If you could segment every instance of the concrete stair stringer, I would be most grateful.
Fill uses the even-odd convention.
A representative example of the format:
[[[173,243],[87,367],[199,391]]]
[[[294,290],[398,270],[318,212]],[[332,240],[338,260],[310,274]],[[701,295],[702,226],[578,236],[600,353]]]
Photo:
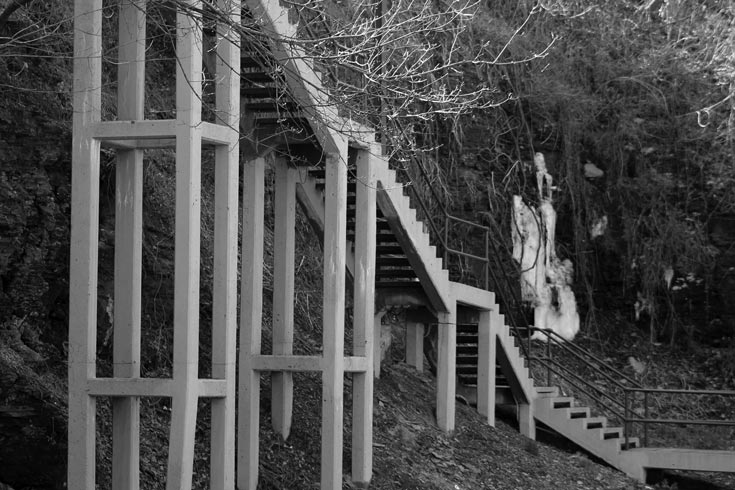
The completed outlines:
[[[538,397],[534,406],[534,418],[565,437],[575,444],[593,454],[612,466],[624,472],[630,476],[639,479],[643,471],[639,461],[634,458],[630,458],[625,454],[634,450],[623,450],[621,446],[624,442],[621,429],[606,427],[606,420],[602,428],[587,429],[590,418],[571,419],[569,408],[553,408],[553,402],[559,401],[561,397],[544,396],[546,397]],[[621,437],[608,439],[603,438],[605,433],[610,433],[617,430]],[[629,442],[637,444],[638,440],[634,438],[629,438]]]
[[[323,194],[321,190],[317,188],[315,179],[309,177],[307,169],[303,169],[302,173],[296,186],[297,199],[308,220],[320,242],[323,238],[325,209]],[[347,240],[346,255],[346,265],[350,278],[354,277],[354,269],[355,259],[353,247],[351,241]]]
[[[510,382],[518,399],[523,400],[532,406],[536,398],[536,393],[530,371],[526,365],[526,361],[516,343],[516,339],[510,333],[510,329],[505,325],[504,316],[497,313],[497,320],[500,326],[497,332],[497,343],[500,348],[498,351],[498,358],[506,376]]]
[[[301,108],[308,110],[305,114],[319,143],[325,153],[341,154],[346,136],[335,128],[344,127],[346,131],[349,126],[339,115],[336,107],[329,102],[319,74],[298,44],[293,42],[297,37],[297,26],[289,21],[289,9],[282,6],[279,0],[245,0],[245,4],[251,11],[271,40],[270,51],[283,67],[282,72],[291,93]],[[341,155],[346,159],[347,155]]]
[[[416,216],[416,210],[411,207],[410,198],[403,193],[403,187],[396,179],[395,171],[389,169],[387,161],[381,157],[376,167],[376,176],[378,184],[377,203],[408,259],[410,264],[420,281],[434,311],[448,311],[450,303],[453,299],[450,284],[448,271],[444,269],[441,260],[437,260],[435,246],[431,245],[429,236],[424,230],[423,224]]]

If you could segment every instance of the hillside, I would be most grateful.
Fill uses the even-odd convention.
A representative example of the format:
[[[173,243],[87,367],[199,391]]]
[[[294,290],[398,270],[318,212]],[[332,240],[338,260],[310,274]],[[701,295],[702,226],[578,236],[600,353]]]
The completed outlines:
[[[560,250],[578,264],[576,288],[585,323],[579,341],[624,369],[629,355],[647,363],[647,384],[732,390],[735,386],[735,313],[730,298],[735,290],[735,192],[732,87],[732,52],[725,41],[734,31],[723,31],[735,13],[715,2],[682,26],[678,36],[666,32],[667,20],[658,10],[638,8],[625,1],[619,9],[538,13],[512,50],[520,59],[544,46],[552,29],[566,33],[549,57],[480,74],[518,97],[503,106],[436,121],[426,144],[436,150],[436,182],[455,211],[465,217],[493,223],[500,231],[493,236],[501,249],[508,246],[508,209],[512,193],[533,194],[529,163],[535,149],[547,152],[551,169],[560,188]],[[0,23],[0,490],[65,489],[71,122],[71,2],[0,0],[0,12],[13,3],[24,4]],[[433,378],[398,363],[387,366],[375,389],[374,489],[635,489],[644,487],[579,453],[525,440],[505,418],[494,429],[486,426],[473,408],[458,404],[457,431],[447,436],[435,427]],[[173,195],[175,170],[170,153],[155,150],[146,154],[144,185],[143,302],[143,376],[170,375],[173,307]],[[260,485],[266,489],[318,488],[321,379],[311,375],[297,375],[293,434],[285,443],[270,431],[269,379],[262,384]],[[297,223],[296,351],[316,355],[321,341],[321,258],[319,242],[301,214]],[[103,152],[101,174],[99,295],[97,299],[99,375],[110,374],[113,299],[114,195],[114,154]],[[143,488],[162,488],[171,404],[154,398],[143,403]],[[526,2],[500,2],[480,15],[472,34],[498,48],[527,13]],[[201,324],[211,317],[212,154],[204,154]],[[99,487],[109,488],[109,403],[99,402]],[[269,220],[266,241],[264,317],[264,351],[270,348],[273,237]],[[165,108],[173,96],[159,65],[148,72],[148,104]],[[633,298],[641,291],[661,307],[636,326],[631,323]],[[207,463],[208,407],[203,402],[198,422],[197,466]],[[735,488],[733,480],[710,478],[691,482],[679,480],[678,488]],[[588,226],[603,215],[610,215],[611,231],[599,240],[588,239]],[[152,52],[174,67],[170,44],[162,34],[151,45]],[[580,168],[591,159],[607,172],[602,180],[584,180]],[[676,269],[675,289],[665,288],[660,274],[668,265]],[[349,448],[350,380],[346,380],[345,447]],[[265,207],[268,214],[273,208],[272,177],[269,173]],[[207,474],[196,474],[195,488],[206,488]],[[115,111],[112,96],[103,102],[107,116]],[[163,6],[159,28],[165,32],[168,12]],[[698,125],[704,107],[713,123]],[[612,35],[622,25],[628,38]],[[608,26],[599,40],[596,24]],[[201,363],[207,365],[209,353],[203,347]],[[105,46],[111,58],[117,48]],[[502,266],[515,273],[508,260]],[[723,441],[735,440],[733,431]]]
[[[398,363],[385,368],[375,387],[374,477],[370,489],[388,490],[561,489],[635,489],[644,487],[614,470],[594,462],[583,454],[563,451],[544,444],[527,440],[505,421],[499,420],[496,428],[488,427],[474,409],[462,404],[458,404],[456,432],[449,436],[436,428],[434,413],[434,379],[429,375],[417,372],[406,364]],[[313,415],[319,404],[319,391],[307,388],[314,383],[304,379],[296,384],[296,397],[302,401],[294,412],[294,430],[288,442],[284,444],[268,428],[262,431],[262,446],[261,483],[264,489],[311,488],[310,483],[318,482],[319,453],[312,450],[319,444],[319,419]],[[349,474],[349,461],[345,461],[345,474]],[[266,414],[263,419],[264,426],[269,424]],[[286,466],[294,471],[282,471]],[[350,447],[347,436],[345,446]]]

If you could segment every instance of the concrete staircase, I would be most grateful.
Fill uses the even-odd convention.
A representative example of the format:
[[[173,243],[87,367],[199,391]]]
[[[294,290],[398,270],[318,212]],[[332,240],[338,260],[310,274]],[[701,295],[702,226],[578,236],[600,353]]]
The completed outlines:
[[[430,304],[438,309],[445,308],[448,303],[449,280],[448,271],[443,268],[442,259],[437,257],[436,247],[430,243],[430,236],[424,229],[423,224],[416,216],[416,210],[411,207],[409,197],[404,194],[402,184],[396,180],[395,171],[389,168],[386,160],[379,157],[376,172],[378,188],[377,204],[376,263],[376,292],[379,304],[409,307]],[[316,166],[303,173],[297,188],[299,202],[312,225],[318,233],[323,229],[324,217],[324,169]],[[349,172],[347,206],[348,271],[353,274],[354,258],[351,254],[355,232],[355,205],[356,180],[353,172]]]
[[[704,450],[681,448],[660,448],[640,447],[640,440],[635,437],[625,437],[622,427],[609,427],[607,418],[592,416],[590,408],[578,406],[574,398],[561,396],[557,387],[540,387],[536,389],[538,395],[534,408],[534,416],[536,420],[543,423],[579,446],[632,477],[645,483],[649,470],[674,470],[716,472],[735,472],[735,451]]]
[[[320,232],[324,226],[324,166],[318,153],[334,151],[338,128],[353,129],[357,126],[341,119],[335,108],[325,102],[321,76],[306,58],[286,41],[296,36],[296,26],[289,21],[289,10],[276,1],[248,0],[245,4],[258,18],[273,47],[268,51],[242,49],[242,101],[244,118],[241,127],[255,152],[287,142],[303,159],[300,165],[301,176],[297,189],[299,202],[313,227]],[[727,451],[705,451],[665,448],[661,449],[641,448],[638,438],[625,438],[621,427],[610,427],[605,417],[595,416],[590,408],[580,406],[573,398],[562,396],[557,387],[535,387],[525,359],[497,306],[492,304],[493,323],[500,326],[496,334],[497,365],[495,374],[496,402],[519,404],[519,419],[535,419],[616,468],[639,480],[645,480],[648,469],[675,469],[735,472],[735,454]],[[411,307],[428,307],[434,311],[446,311],[451,302],[463,300],[454,291],[472,292],[469,286],[458,287],[452,282],[424,224],[418,217],[399,179],[385,157],[378,156],[376,165],[377,203],[376,299],[378,304]],[[460,323],[457,327],[457,343],[456,352],[458,381],[465,386],[476,386],[478,381],[477,325]],[[354,274],[355,200],[356,186],[353,157],[349,157],[347,226],[347,269]],[[371,129],[360,128],[359,144],[380,148]],[[520,429],[533,438],[534,432],[532,423]],[[274,65],[284,69],[273,70]]]
[[[623,470],[621,463],[621,454],[627,450],[638,448],[640,441],[636,438],[624,438],[622,427],[609,427],[606,417],[592,416],[591,408],[578,406],[574,398],[560,395],[558,387],[536,387],[537,396],[534,407],[534,418],[568,439],[616,468]]]
[[[574,398],[561,393],[558,387],[535,386],[518,344],[517,337],[511,334],[511,329],[504,325],[498,334],[498,364],[504,368],[498,371],[499,375],[510,372],[516,373],[516,377],[509,377],[507,384],[522,383],[511,392],[516,400],[519,389],[533,390],[532,410],[534,419],[605,462],[634,478],[645,482],[649,471],[658,470],[679,470],[725,472],[735,472],[735,451],[703,450],[680,448],[659,448],[641,447],[641,441],[636,437],[626,437],[622,427],[611,426],[606,417],[596,415],[592,408],[583,406]],[[465,333],[457,337],[467,341],[457,344],[458,370],[461,379],[470,383],[474,380],[469,374],[477,367],[472,364],[477,355],[477,344],[470,341],[473,337]],[[462,332],[476,331],[476,325],[463,325]],[[500,383],[506,376],[497,376],[496,382]],[[499,397],[499,402],[508,401]]]

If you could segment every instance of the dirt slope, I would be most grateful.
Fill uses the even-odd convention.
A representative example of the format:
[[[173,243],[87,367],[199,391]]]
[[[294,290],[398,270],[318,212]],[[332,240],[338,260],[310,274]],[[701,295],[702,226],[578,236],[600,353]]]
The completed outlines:
[[[432,490],[518,489],[635,489],[646,488],[611,468],[595,463],[582,454],[564,452],[547,445],[527,440],[506,422],[499,420],[495,428],[488,427],[474,409],[458,402],[456,431],[448,436],[438,429],[435,422],[434,379],[430,374],[418,373],[406,364],[394,364],[383,369],[382,377],[375,386],[374,439],[374,476],[370,488],[378,490],[411,489]],[[263,392],[261,439],[261,489],[297,489],[318,488],[320,458],[319,454],[320,406],[319,377],[301,376],[296,382],[294,422],[291,436],[285,444],[270,430],[268,417],[269,405],[269,390],[266,381]],[[350,401],[346,395],[345,418],[345,488],[353,488],[349,481]]]

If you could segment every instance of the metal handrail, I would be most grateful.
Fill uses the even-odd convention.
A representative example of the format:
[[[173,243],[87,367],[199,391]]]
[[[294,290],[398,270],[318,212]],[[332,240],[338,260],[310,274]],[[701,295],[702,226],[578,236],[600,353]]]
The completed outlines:
[[[539,332],[554,340],[555,345],[571,353],[577,358],[584,362],[582,355],[586,356],[594,360],[596,364],[589,362],[585,362],[585,364],[604,375],[609,380],[621,388],[626,388],[619,380],[614,378],[599,367],[602,366],[608,371],[612,372],[618,377],[626,381],[636,389],[630,391],[646,390],[641,384],[629,377],[590,352],[575,344],[569,342],[557,333],[552,330],[544,329],[533,327],[529,327],[531,331]]]
[[[605,403],[605,401],[601,398],[605,398],[609,401],[612,401],[623,408],[625,411],[625,404],[604,392],[599,391],[606,396],[600,397],[591,393],[575,381],[564,376],[564,372],[569,373],[573,376],[582,381],[582,384],[595,388],[597,388],[592,384],[583,380],[580,376],[556,362],[553,362],[554,366],[558,367],[558,370],[552,366],[548,366],[551,371],[564,380],[571,384],[576,388],[587,395],[591,399],[601,405],[605,405],[607,410],[615,415],[623,421],[627,419],[623,412],[620,412]]]
[[[595,402],[606,411],[618,417],[623,425],[623,435],[627,447],[631,436],[631,430],[636,423],[642,426],[643,445],[648,446],[649,426],[654,424],[669,425],[723,426],[735,427],[735,420],[702,419],[694,418],[656,418],[650,416],[649,395],[666,394],[692,396],[724,396],[735,397],[735,391],[723,390],[698,390],[655,388],[646,388],[584,349],[574,344],[567,342],[554,331],[530,327],[532,331],[540,332],[548,337],[546,348],[547,356],[531,356],[532,360],[540,363],[547,371],[547,382],[551,385],[551,372],[565,381]],[[605,378],[618,389],[622,391],[623,401],[610,392],[591,382],[562,364],[550,355],[551,339],[555,339],[553,345],[565,351]],[[638,407],[642,414],[635,412],[636,398],[642,398],[642,406]],[[627,385],[622,383],[605,370],[626,381]],[[624,408],[622,413],[609,403]],[[601,396],[591,393],[588,388],[591,388]],[[583,357],[592,358],[594,363]],[[637,396],[643,393],[643,397]]]
[[[693,396],[720,396],[735,397],[735,391],[723,390],[694,390],[678,389],[656,388],[626,388],[625,396],[626,400],[626,414],[632,410],[627,407],[627,403],[630,395],[639,394],[643,394],[642,406],[643,416],[632,420],[626,420],[626,423],[634,422],[642,424],[643,428],[643,445],[648,446],[649,425],[687,425],[721,427],[724,426],[731,427],[735,427],[735,419],[726,420],[716,419],[704,419],[690,418],[686,419],[678,418],[655,418],[650,416],[649,395],[666,394]]]
[[[735,391],[727,390],[696,390],[678,389],[656,388],[648,388],[640,386],[636,388],[627,388],[631,392],[636,392],[658,394],[674,394],[697,395],[727,396],[735,396]]]

